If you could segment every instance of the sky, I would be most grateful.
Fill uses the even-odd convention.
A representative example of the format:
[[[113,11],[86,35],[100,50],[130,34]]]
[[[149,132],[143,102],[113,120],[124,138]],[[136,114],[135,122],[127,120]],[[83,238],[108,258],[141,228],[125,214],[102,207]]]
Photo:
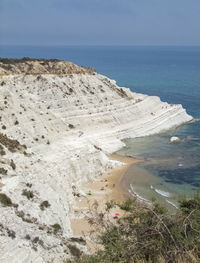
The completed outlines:
[[[200,0],[0,0],[0,44],[27,45],[200,45]]]

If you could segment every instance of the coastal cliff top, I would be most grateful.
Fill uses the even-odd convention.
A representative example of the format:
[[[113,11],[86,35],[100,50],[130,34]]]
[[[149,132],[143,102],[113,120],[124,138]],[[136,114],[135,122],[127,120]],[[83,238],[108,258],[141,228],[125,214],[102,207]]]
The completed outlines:
[[[16,59],[0,58],[0,75],[21,74],[55,74],[62,75],[83,74],[92,74],[95,72],[94,69],[90,68],[82,67],[76,65],[71,62],[55,59],[35,59],[26,57],[21,59]]]

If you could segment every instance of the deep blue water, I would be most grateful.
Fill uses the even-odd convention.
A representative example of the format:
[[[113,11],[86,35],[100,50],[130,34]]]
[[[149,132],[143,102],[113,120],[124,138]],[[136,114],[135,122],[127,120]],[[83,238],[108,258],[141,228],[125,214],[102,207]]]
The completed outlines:
[[[116,80],[118,85],[128,87],[133,91],[158,96],[164,101],[171,103],[181,103],[194,118],[200,118],[200,47],[168,47],[166,46],[158,47],[114,46],[29,46],[0,46],[0,57],[20,58],[25,56],[37,58],[53,58],[69,60],[79,65],[93,67],[98,72]],[[127,147],[123,149],[122,153],[140,157],[148,158],[148,162],[141,164],[142,168],[146,169],[150,174],[159,178],[158,186],[152,186],[157,189],[158,187],[165,191],[188,194],[197,189],[200,184],[200,121],[196,123],[179,127],[166,133],[146,138],[140,138],[133,140],[126,140]],[[174,135],[180,137],[183,141],[178,144],[169,144],[169,138]]]

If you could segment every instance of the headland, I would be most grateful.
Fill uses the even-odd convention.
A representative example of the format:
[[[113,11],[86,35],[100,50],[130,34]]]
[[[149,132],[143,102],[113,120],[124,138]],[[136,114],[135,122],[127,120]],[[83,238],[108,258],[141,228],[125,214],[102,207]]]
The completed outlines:
[[[0,192],[1,196],[0,209],[1,216],[0,227],[0,254],[1,262],[60,262],[71,257],[72,245],[83,251],[87,250],[85,243],[76,237],[71,225],[70,218],[75,217],[75,204],[77,197],[85,196],[87,189],[104,192],[101,188],[107,188],[105,180],[110,180],[109,185],[115,185],[114,191],[108,187],[107,193],[112,193],[110,197],[119,199],[124,196],[119,189],[122,171],[116,177],[98,177],[104,174],[108,174],[113,169],[121,166],[125,160],[117,160],[109,158],[110,154],[124,146],[123,139],[140,137],[162,132],[191,121],[192,117],[188,115],[181,105],[171,105],[166,102],[162,102],[159,98],[132,92],[126,88],[117,86],[115,81],[97,73],[92,69],[77,66],[70,62],[54,60],[30,59],[26,58],[21,60],[0,59],[0,91],[1,129],[0,133],[1,165]],[[100,182],[92,183],[97,177]],[[88,188],[84,191],[86,183]]]

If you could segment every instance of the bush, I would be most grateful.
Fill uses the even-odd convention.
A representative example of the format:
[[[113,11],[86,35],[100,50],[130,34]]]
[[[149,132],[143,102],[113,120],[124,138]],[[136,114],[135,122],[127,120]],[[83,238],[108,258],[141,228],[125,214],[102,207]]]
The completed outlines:
[[[88,256],[84,255],[81,259],[76,261],[76,263],[101,263],[106,261],[102,261],[102,260],[98,255],[94,255]]]
[[[14,171],[16,169],[16,165],[12,159],[11,160],[10,165]]]
[[[25,237],[26,240],[30,240],[31,238],[29,234],[28,233]]]
[[[50,205],[48,201],[46,201],[48,200],[44,201],[40,204],[40,208],[42,211],[46,208],[50,207]]]
[[[71,129],[75,128],[73,124],[70,124],[68,125],[70,129]]]
[[[0,58],[0,62],[4,64],[14,64],[26,62],[31,61],[37,61],[42,62],[40,63],[44,65],[47,64],[49,62],[56,62],[61,60],[55,59],[42,59],[41,57],[41,59],[26,57],[22,57],[24,58],[16,59],[18,58],[13,59],[7,58]]]
[[[0,193],[0,203],[4,206],[12,206],[12,202],[10,198],[5,194],[4,193]]]
[[[7,170],[1,167],[0,168],[0,174],[5,175],[7,174]]]
[[[121,97],[128,97],[125,91],[121,88],[119,89],[117,89],[117,90]]]
[[[200,211],[200,190],[198,191],[197,191],[193,198],[190,199],[182,198],[183,199],[179,201],[180,205],[181,212],[187,215],[188,214],[192,212],[194,210]]]
[[[135,201],[132,199],[128,199],[126,200],[121,204],[119,204],[119,207],[123,210],[127,211],[131,211],[131,209],[133,209],[134,204],[135,206]]]
[[[68,247],[70,251],[70,252],[74,257],[79,258],[80,258],[80,257],[82,253],[80,250],[81,249],[79,249],[74,245],[69,244]]]
[[[108,211],[113,208],[116,204],[117,203],[113,200],[112,200],[108,202],[106,202],[106,211]]]
[[[0,133],[0,143],[6,147],[9,151],[14,152],[19,151],[23,149],[23,150],[27,148],[26,145],[22,145],[16,140],[8,138],[6,134],[4,134]],[[6,127],[5,128],[6,130]]]
[[[123,203],[118,205],[121,209],[126,210],[125,215],[115,221],[109,220],[107,216],[102,217],[100,214],[96,213],[96,217],[89,221],[93,226],[95,230],[99,228],[99,232],[96,236],[103,249],[98,251],[93,256],[84,256],[75,262],[82,263],[100,263],[98,262],[107,263],[113,262],[128,263],[179,263],[200,262],[200,194],[198,193],[192,198],[180,201],[180,208],[177,213],[173,215],[166,211],[166,209],[155,203],[151,206],[135,202],[131,200],[127,200]]]
[[[15,231],[11,230],[8,230],[7,232],[9,237],[13,238],[12,239],[16,238],[16,234]]]
[[[83,245],[87,245],[86,244],[85,238],[84,240],[83,237],[71,237],[70,240],[72,242],[76,242]]]
[[[34,243],[38,243],[39,239],[39,237],[35,237],[32,241]]]
[[[94,145],[94,148],[100,151],[102,151],[102,149],[96,145]]]
[[[29,200],[32,199],[34,196],[33,191],[27,190],[28,189],[23,189],[22,195],[26,196],[28,200],[29,198]]]
[[[57,232],[61,231],[61,227],[60,224],[56,223],[56,224],[50,226],[53,228],[54,232],[54,234],[59,233]]]
[[[2,145],[0,143],[0,155],[2,155],[2,156],[6,154],[6,153]]]

